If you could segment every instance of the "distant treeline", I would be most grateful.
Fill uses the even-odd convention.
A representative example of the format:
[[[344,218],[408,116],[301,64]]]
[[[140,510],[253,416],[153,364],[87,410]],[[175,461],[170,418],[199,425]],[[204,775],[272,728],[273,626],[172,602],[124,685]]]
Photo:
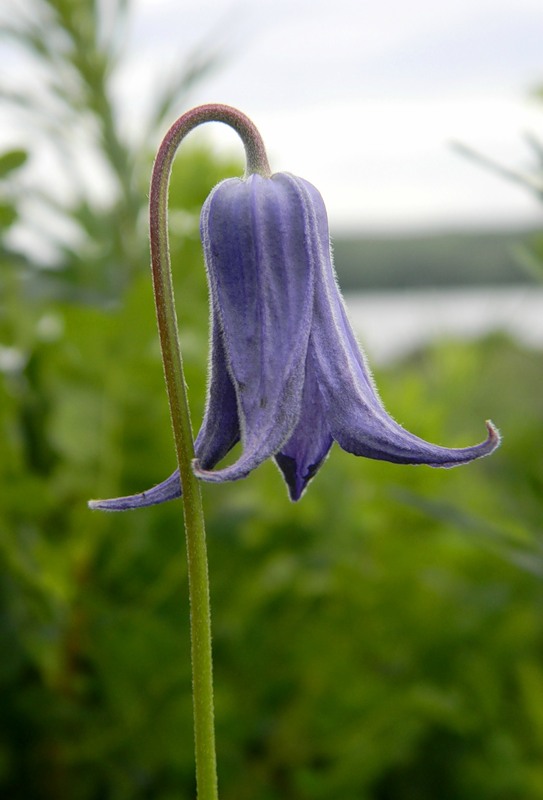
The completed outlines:
[[[528,282],[532,280],[529,272],[522,264],[521,254],[524,248],[529,248],[539,231],[522,230],[453,232],[404,236],[393,235],[367,238],[361,235],[332,235],[335,265],[342,288],[347,291],[368,288],[394,288],[497,284]]]

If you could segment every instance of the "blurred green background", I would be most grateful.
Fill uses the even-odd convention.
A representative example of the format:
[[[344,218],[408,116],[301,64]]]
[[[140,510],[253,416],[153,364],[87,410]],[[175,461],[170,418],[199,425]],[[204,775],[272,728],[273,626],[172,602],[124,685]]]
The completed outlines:
[[[481,420],[490,416],[505,433],[502,448],[493,457],[450,472],[357,460],[336,448],[301,502],[292,506],[276,469],[269,462],[240,484],[204,487],[212,587],[219,777],[222,800],[431,800],[538,800],[543,797],[543,615],[541,523],[543,478],[541,356],[498,334],[473,343],[438,342],[375,375],[383,398],[393,415],[424,438],[460,446],[482,438]],[[86,499],[139,491],[161,480],[175,466],[148,272],[146,200],[153,150],[159,135],[187,104],[191,86],[217,64],[212,50],[181,71],[157,99],[137,149],[127,144],[119,128],[109,83],[120,55],[114,41],[100,36],[100,20],[93,0],[36,0],[34,16],[15,18],[1,33],[35,60],[44,86],[39,95],[4,93],[4,103],[63,153],[76,125],[84,124],[89,146],[112,185],[107,203],[74,190],[62,199],[32,183],[32,154],[13,148],[0,157],[2,248],[0,252],[0,796],[15,800],[70,798],[74,800],[169,800],[194,797],[187,584],[180,504],[175,504],[114,516],[88,512]],[[183,148],[175,163],[171,192],[172,254],[182,340],[195,429],[202,414],[207,356],[207,294],[198,233],[199,208],[218,179],[240,173],[240,163],[216,157],[199,141]],[[47,259],[25,253],[11,233],[41,225],[49,244]],[[128,5],[114,3],[117,26],[126,24]],[[31,191],[40,211],[32,218],[25,203]],[[532,262],[537,263],[539,242],[533,240]]]

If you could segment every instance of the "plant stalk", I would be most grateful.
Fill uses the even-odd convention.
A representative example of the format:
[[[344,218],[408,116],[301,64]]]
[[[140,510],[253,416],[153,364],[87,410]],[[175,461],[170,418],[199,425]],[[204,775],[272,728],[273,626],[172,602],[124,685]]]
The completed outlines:
[[[256,172],[269,177],[270,171],[262,139],[251,121],[238,111],[227,106],[212,104],[193,109],[178,119],[167,133],[159,149],[153,169],[150,192],[150,229],[151,261],[156,311],[169,404],[181,482],[187,554],[191,623],[191,644],[197,800],[218,800],[214,719],[210,600],[205,526],[200,487],[191,467],[195,454],[189,407],[179,342],[168,242],[168,194],[171,170],[177,148],[187,133],[198,125],[210,121],[224,122],[236,130],[244,143],[247,161],[247,175]]]

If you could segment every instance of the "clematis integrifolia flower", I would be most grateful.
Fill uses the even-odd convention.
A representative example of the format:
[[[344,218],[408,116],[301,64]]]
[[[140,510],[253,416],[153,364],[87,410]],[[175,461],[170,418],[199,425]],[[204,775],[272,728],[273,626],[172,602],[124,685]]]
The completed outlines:
[[[223,180],[211,193],[202,209],[201,230],[211,301],[211,351],[205,415],[195,445],[194,473],[205,482],[221,482],[242,479],[269,457],[274,459],[286,482],[291,499],[297,501],[326,458],[334,441],[354,455],[397,463],[451,468],[491,453],[500,444],[497,429],[487,420],[488,438],[475,446],[454,449],[431,444],[404,429],[387,413],[377,393],[365,359],[349,323],[333,269],[326,209],[319,193],[309,182],[284,172],[267,177],[252,173],[248,178]],[[91,507],[107,510],[120,510],[157,504],[181,496],[180,479],[177,471],[163,483],[141,494],[111,500],[91,501]],[[240,440],[241,452],[236,462],[219,469],[214,468]]]

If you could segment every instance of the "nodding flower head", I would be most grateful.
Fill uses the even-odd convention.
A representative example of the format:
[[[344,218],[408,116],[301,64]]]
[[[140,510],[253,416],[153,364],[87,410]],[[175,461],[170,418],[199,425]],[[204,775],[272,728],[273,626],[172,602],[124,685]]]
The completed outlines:
[[[363,354],[350,325],[333,270],[327,214],[320,194],[313,185],[286,172],[265,176],[254,173],[243,179],[227,179],[214,188],[202,208],[201,231],[211,302],[211,345],[206,411],[195,445],[194,474],[203,481],[215,483],[242,479],[269,457],[274,459],[285,480],[292,500],[297,501],[324,461],[334,441],[354,455],[396,463],[445,467],[455,467],[491,453],[499,444],[499,433],[488,420],[486,441],[457,450],[432,444],[405,430],[386,411],[378,395]],[[146,492],[123,498],[90,502],[93,509],[118,510],[148,506],[178,497],[182,491],[177,471],[164,482]],[[239,440],[242,452],[233,464],[219,469],[214,468]]]

